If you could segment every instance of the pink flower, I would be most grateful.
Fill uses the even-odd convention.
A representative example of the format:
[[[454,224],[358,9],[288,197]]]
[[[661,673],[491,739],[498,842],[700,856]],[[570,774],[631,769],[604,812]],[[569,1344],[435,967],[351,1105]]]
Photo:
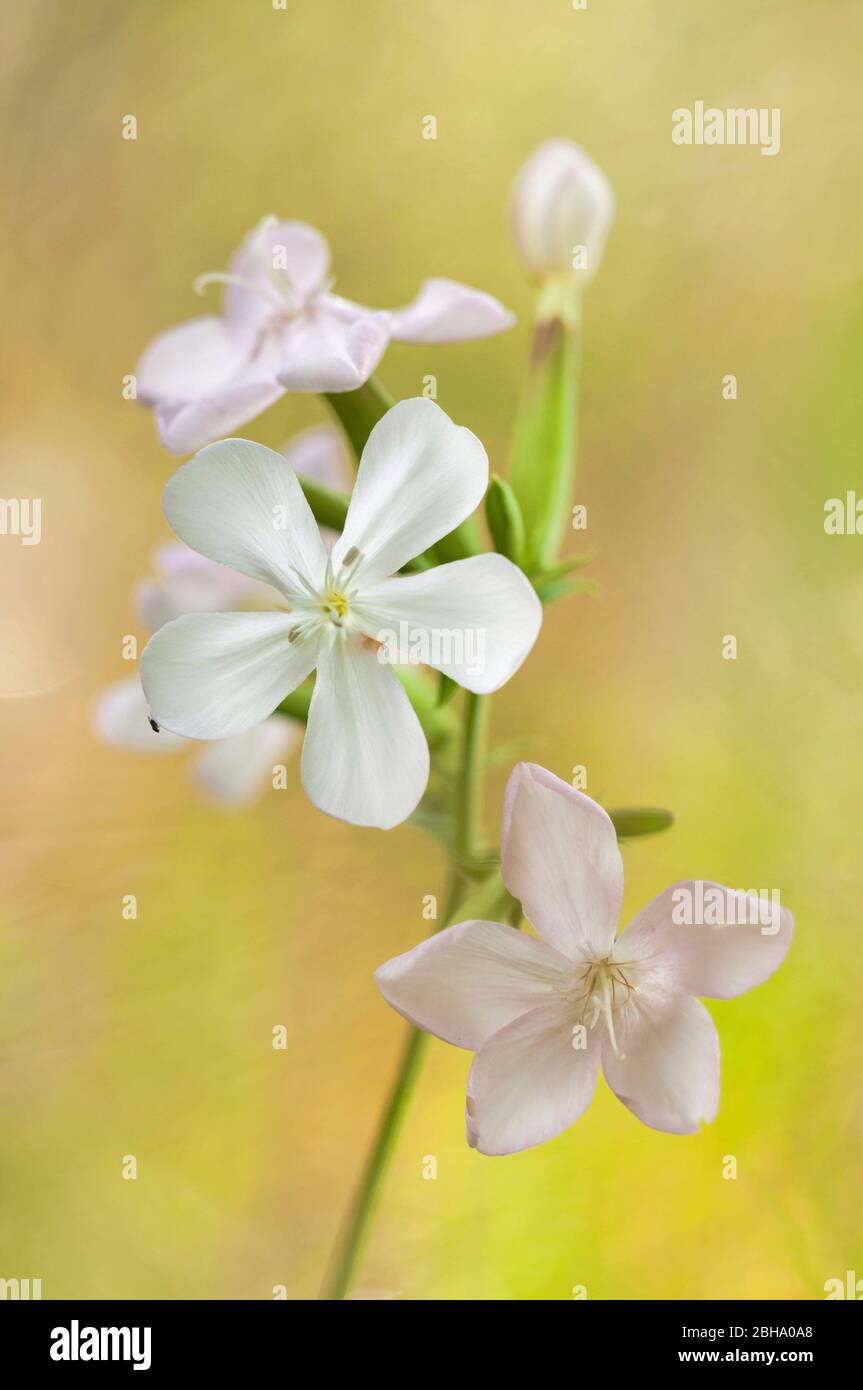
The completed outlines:
[[[249,234],[231,260],[228,272],[202,275],[195,284],[200,291],[216,280],[225,284],[222,314],[197,317],[159,335],[146,349],[136,369],[138,398],[154,408],[160,439],[170,451],[180,454],[193,451],[241,427],[289,390],[315,393],[352,391],[372,375],[390,340],[440,343],[487,336],[509,328],[514,317],[492,296],[444,278],[425,280],[413,302],[399,311],[374,311],[332,294],[329,247],[322,234],[305,224],[270,217]]]
[[[492,921],[468,921],[451,927],[381,967],[375,977],[384,998],[409,1021],[448,1042],[476,1052],[467,1087],[467,1140],[485,1154],[514,1153],[559,1135],[583,1114],[593,1097],[600,1065],[612,1090],[640,1120],[656,1130],[685,1135],[716,1116],[719,1091],[719,1044],[714,1022],[696,995],[729,999],[765,981],[785,958],[794,928],[791,913],[772,904],[769,919],[753,919],[755,898],[717,885],[685,882],[665,891],[646,906],[620,936],[615,936],[623,889],[623,868],[613,824],[597,804],[537,765],[518,764],[509,778],[503,810],[502,870],[505,883],[537,930],[538,939]],[[697,910],[685,925],[687,902]]]

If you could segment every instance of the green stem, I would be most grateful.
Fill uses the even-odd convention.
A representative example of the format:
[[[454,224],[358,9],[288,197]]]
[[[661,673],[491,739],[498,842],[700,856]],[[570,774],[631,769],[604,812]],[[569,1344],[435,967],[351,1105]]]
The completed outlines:
[[[398,1067],[358,1184],[342,1224],[321,1289],[320,1298],[324,1300],[340,1300],[345,1298],[362,1249],[402,1123],[419,1077],[428,1039],[425,1033],[413,1026],[407,1035]],[[470,881],[458,866],[458,859],[469,859],[477,850],[482,818],[482,758],[486,699],[467,692],[456,798],[454,860],[449,873],[445,909],[434,930],[440,930],[452,923]]]
[[[351,445],[357,461],[359,461],[369,435],[374,426],[392,406],[393,402],[381,384],[371,377],[365,384],[354,391],[335,393],[325,393],[325,398],[337,417]]]
[[[315,518],[319,524],[340,533],[343,531],[347,514],[349,499],[334,492],[308,477],[300,475],[298,480]]]
[[[574,481],[577,437],[579,329],[574,321],[555,318],[535,325],[529,376],[516,419],[511,455],[509,479],[521,509],[525,530],[525,564],[528,571],[548,568],[553,562],[569,521]]]

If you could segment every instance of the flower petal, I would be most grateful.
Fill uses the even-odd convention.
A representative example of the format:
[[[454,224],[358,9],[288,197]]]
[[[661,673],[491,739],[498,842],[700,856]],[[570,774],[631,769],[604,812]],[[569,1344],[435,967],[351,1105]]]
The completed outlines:
[[[286,305],[302,303],[321,289],[327,277],[330,265],[329,246],[322,234],[308,224],[267,217],[250,232],[230,262],[229,273],[245,284],[229,283],[225,286],[224,311],[234,324],[255,324],[272,315],[275,302],[283,297]]]
[[[696,1132],[702,1120],[710,1123],[716,1116],[719,1096],[719,1041],[713,1021],[700,1001],[687,994],[677,993],[663,998],[661,1004],[642,1006],[629,1005],[615,1016],[618,1045],[622,1056],[616,1055],[606,1037],[603,1046],[603,1066],[607,1081],[622,1102],[647,1126],[667,1133],[684,1134]]]
[[[520,902],[542,938],[570,958],[601,957],[609,952],[619,915],[623,889],[623,868],[614,828],[606,812],[593,801],[538,765],[521,763],[514,768],[506,788],[502,822],[502,875],[507,888]]]
[[[545,944],[513,928],[492,922],[473,920],[450,927],[384,964],[375,973],[375,980],[384,999],[408,1021],[454,1045],[477,1051],[493,1033],[532,1009],[551,1000],[564,982],[569,963]]]
[[[443,565],[415,575],[391,578],[362,591],[356,615],[374,639],[391,643],[399,664],[423,663],[443,672],[468,689],[481,694],[497,690],[516,672],[535,642],[542,622],[542,605],[522,570],[500,554],[485,554]]]
[[[788,909],[712,882],[688,880],[678,883],[657,896],[641,910],[619,939],[618,955],[634,954],[638,959],[659,957],[679,988],[695,995],[727,999],[760,985],[779,967],[788,952],[793,934],[793,916]]]
[[[290,756],[302,738],[303,727],[301,722],[281,715],[274,715],[244,733],[209,743],[196,756],[193,768],[195,779],[206,796],[215,803],[226,808],[242,807],[251,803],[272,781],[274,766]]]
[[[135,675],[116,682],[105,689],[97,699],[93,712],[93,729],[101,739],[110,745],[128,752],[162,754],[174,752],[185,746],[185,740],[167,731],[154,732],[149,722],[150,709],[139,676]]]
[[[575,1048],[571,1012],[561,1002],[534,1008],[494,1034],[478,1052],[469,1075],[467,1091],[467,1126],[469,1143],[488,1155],[515,1153],[554,1138],[575,1122],[585,1112],[594,1094],[601,1050],[596,1032],[588,1032],[585,1048]]]
[[[488,487],[488,460],[481,442],[466,428],[455,426],[442,409],[426,398],[413,398],[394,405],[372,429],[362,455],[343,535],[332,551],[336,566],[350,550],[357,549],[363,556],[357,575],[368,586],[397,572],[408,561],[450,532],[477,507]]]
[[[552,139],[541,145],[520,170],[513,189],[511,209],[514,238],[527,267],[539,276],[562,274],[588,283],[598,269],[615,210],[614,193],[607,177],[581,148],[566,140]],[[577,248],[583,248],[586,264],[578,269],[573,255]]]
[[[135,369],[138,399],[150,405],[166,400],[177,402],[206,397],[232,379],[247,362],[250,351],[250,339],[246,333],[232,331],[223,319],[217,316],[201,316],[178,325],[158,335],[144,351]]]
[[[180,401],[166,399],[157,402],[154,414],[159,437],[165,448],[175,454],[185,454],[201,448],[241,427],[266,409],[284,394],[284,389],[272,377],[257,377],[258,364],[253,364],[203,397]]]
[[[150,640],[141,656],[141,678],[153,715],[160,726],[189,738],[219,739],[242,733],[271,715],[282,699],[308,676],[316,664],[319,642],[314,634],[292,644],[289,635],[298,621],[292,613],[250,613],[189,614],[164,625]]]
[[[395,340],[414,342],[446,342],[480,338],[498,333],[512,326],[516,317],[491,295],[447,278],[436,277],[424,281],[415,299],[403,309],[391,311],[392,336]]]
[[[393,671],[380,663],[372,646],[353,634],[341,633],[322,646],[302,757],[302,780],[308,796],[320,810],[351,823],[389,829],[408,818],[425,792],[429,768],[428,746],[418,719],[403,688]]]
[[[254,442],[236,439],[213,443],[180,468],[166,484],[163,506],[168,522],[179,537],[199,553],[288,594],[305,595],[320,583],[328,561],[316,522],[292,468],[281,455]]]
[[[277,378],[284,388],[295,391],[319,393],[352,391],[364,384],[374,372],[389,342],[389,322],[387,314],[361,310],[350,305],[345,312],[333,306],[343,303],[329,296],[316,301],[313,312],[295,318],[287,325],[282,338]]]

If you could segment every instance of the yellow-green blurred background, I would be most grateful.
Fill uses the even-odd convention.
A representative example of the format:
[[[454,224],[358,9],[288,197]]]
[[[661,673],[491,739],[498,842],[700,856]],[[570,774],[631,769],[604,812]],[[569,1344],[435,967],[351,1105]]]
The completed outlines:
[[[593,0],[580,12],[566,0],[314,0],[167,3],[34,0],[6,14],[2,95],[2,496],[43,497],[42,545],[1,537],[0,1277],[41,1277],[44,1297],[259,1298],[312,1296],[391,1075],[403,1028],[374,990],[372,969],[423,936],[422,900],[442,879],[441,853],[414,828],[369,833],[324,818],[302,797],[297,768],[249,814],[226,817],[197,800],[182,760],[133,759],[98,745],[88,725],[96,692],[128,671],[119,644],[135,628],[129,593],[166,531],[159,494],[173,467],[145,410],[121,397],[122,379],[155,332],[201,310],[192,277],[223,266],[244,233],[267,212],[310,221],[330,236],[339,292],[375,306],[405,303],[425,275],[448,274],[496,294],[520,314],[510,334],[473,345],[391,348],[380,373],[395,396],[417,395],[432,372],[445,410],[479,434],[500,470],[528,345],[529,292],[507,235],[506,198],[515,170],[540,140],[559,134],[582,143],[611,176],[620,206],[604,265],[586,300],[583,438],[576,500],[586,503],[600,596],[553,605],[534,655],[494,704],[494,736],[565,777],[585,763],[589,792],[610,804],[668,804],[680,819],[671,833],[626,848],[626,913],[680,876],[707,876],[746,888],[778,888],[798,919],[796,942],[780,974],[750,996],[711,1007],[723,1040],[722,1108],[714,1126],[679,1139],[646,1130],[601,1086],[590,1112],[557,1142],[512,1158],[487,1159],[467,1149],[462,1125],[468,1055],[435,1042],[390,1173],[356,1286],[358,1297],[568,1299],[577,1283],[593,1298],[821,1298],[825,1279],[863,1270],[861,1231],[861,736],[863,732],[863,538],[824,535],[824,500],[863,486],[860,432],[863,11],[853,0]],[[695,102],[781,108],[781,152],[674,146],[670,112]],[[326,414],[317,399],[289,396],[243,432],[272,445]],[[489,781],[488,833],[495,836],[506,762]],[[739,400],[722,400],[724,374],[738,376]],[[120,139],[125,114],[138,117],[138,141]],[[738,660],[722,660],[723,635],[737,635]],[[138,1157],[138,1181],[121,1179],[125,1154]],[[140,902],[137,923],[120,915],[128,893]],[[287,1026],[288,1049],[272,1049],[273,1025]],[[738,1180],[722,1179],[723,1156],[737,1156]],[[438,117],[437,141],[421,138],[426,114]],[[424,1156],[437,1157],[438,1179],[423,1179]]]

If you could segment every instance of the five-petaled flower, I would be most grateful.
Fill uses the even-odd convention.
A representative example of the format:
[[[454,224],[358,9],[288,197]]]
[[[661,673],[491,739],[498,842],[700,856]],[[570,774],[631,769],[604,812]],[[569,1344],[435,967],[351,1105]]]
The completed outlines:
[[[747,895],[713,884],[711,899],[724,903],[723,924],[677,925],[681,889],[699,901],[694,883],[677,885],[652,900],[619,936],[615,936],[623,889],[623,866],[612,821],[596,803],[537,765],[518,764],[509,778],[503,810],[502,873],[506,885],[536,929],[538,939],[492,921],[468,921],[451,927],[381,967],[375,977],[384,998],[409,1021],[448,1042],[476,1052],[467,1087],[467,1140],[485,1154],[510,1154],[555,1137],[579,1118],[592,1100],[600,1064],[613,1091],[640,1120],[656,1130],[685,1135],[716,1116],[719,1092],[719,1042],[712,1018],[696,996],[731,998],[763,982],[782,962],[790,944],[794,919],[781,907],[769,932],[752,924],[741,902]]]
[[[324,393],[354,391],[370,378],[390,341],[447,342],[490,336],[511,326],[514,317],[493,296],[445,278],[426,279],[412,303],[397,311],[374,311],[333,294],[328,243],[318,231],[303,223],[266,218],[249,234],[231,260],[228,272],[200,275],[195,285],[201,291],[211,282],[225,283],[222,314],[197,317],[156,336],[136,366],[138,400],[154,408],[160,439],[172,453],[189,453],[247,423],[288,391]]]
[[[270,588],[202,556],[179,542],[166,542],[158,548],[155,557],[156,577],[143,578],[135,587],[134,602],[140,620],[150,634],[183,614],[271,607],[275,596]],[[275,765],[285,760],[298,747],[302,733],[302,722],[278,713],[242,733],[197,747],[191,760],[192,778],[208,800],[224,809],[247,807],[271,782]],[[192,750],[194,743],[166,730],[154,730],[138,673],[113,683],[101,692],[93,711],[93,727],[100,739],[123,752],[157,756]],[[337,429],[317,425],[292,438],[281,451],[297,473],[339,491],[348,487],[352,471],[344,442]],[[331,544],[329,533],[322,532],[325,543]]]
[[[164,511],[175,533],[196,551],[277,589],[285,598],[288,612],[192,614],[165,625],[149,641],[141,660],[142,683],[158,725],[187,737],[213,739],[239,733],[269,716],[287,694],[317,670],[302,757],[302,778],[308,796],[321,810],[357,824],[389,828],[411,815],[423,794],[429,774],[429,751],[420,723],[395,672],[380,660],[378,633],[406,627],[411,639],[446,630],[482,632],[484,658],[481,669],[460,659],[457,645],[432,663],[456,682],[477,693],[493,692],[514,674],[533,645],[541,623],[541,606],[525,575],[501,554],[482,554],[399,577],[398,571],[451,531],[477,507],[488,485],[488,459],[480,441],[428,399],[412,399],[394,406],[372,430],[362,456],[343,532],[328,554],[294,471],[283,457],[249,440],[227,440],[208,446],[176,472],[165,488]]]

